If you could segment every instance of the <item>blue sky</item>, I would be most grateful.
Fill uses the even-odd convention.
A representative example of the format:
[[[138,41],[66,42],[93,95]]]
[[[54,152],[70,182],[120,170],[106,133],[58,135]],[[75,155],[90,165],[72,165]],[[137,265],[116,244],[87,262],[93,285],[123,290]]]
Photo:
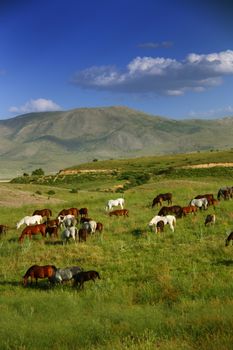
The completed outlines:
[[[212,0],[105,0],[1,0],[0,5],[0,119],[11,118],[17,115],[37,111],[67,110],[75,108],[122,105],[156,115],[178,119],[191,118],[208,119],[233,115],[233,1],[222,0],[218,1]]]

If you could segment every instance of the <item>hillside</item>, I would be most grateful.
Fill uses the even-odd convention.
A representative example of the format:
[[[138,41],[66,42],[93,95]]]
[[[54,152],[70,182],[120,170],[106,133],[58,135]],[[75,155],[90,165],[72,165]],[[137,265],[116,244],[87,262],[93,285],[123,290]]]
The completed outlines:
[[[61,112],[52,112],[34,113],[23,115],[10,119],[0,121],[0,154],[1,168],[0,177],[13,176],[41,167],[47,172],[56,172],[65,167],[84,162],[91,161],[96,158],[101,159],[124,158],[154,155],[191,152],[199,150],[226,149],[233,147],[233,118],[227,118],[216,120],[185,120],[179,121],[150,115],[123,107],[107,107],[105,108],[84,108]]]

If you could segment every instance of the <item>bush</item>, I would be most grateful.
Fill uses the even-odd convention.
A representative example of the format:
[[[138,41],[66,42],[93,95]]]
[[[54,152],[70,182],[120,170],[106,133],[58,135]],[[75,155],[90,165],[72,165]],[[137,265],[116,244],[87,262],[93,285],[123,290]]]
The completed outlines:
[[[49,195],[54,195],[55,193],[55,191],[54,190],[50,190],[46,193]]]
[[[39,169],[35,169],[34,172],[33,170],[31,175],[34,176],[40,176],[45,174],[43,169],[41,168],[37,168]]]

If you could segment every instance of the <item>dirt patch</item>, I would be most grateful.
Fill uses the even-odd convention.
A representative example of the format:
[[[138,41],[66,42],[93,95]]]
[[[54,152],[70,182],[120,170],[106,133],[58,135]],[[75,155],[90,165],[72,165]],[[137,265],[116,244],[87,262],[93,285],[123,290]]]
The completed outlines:
[[[41,204],[46,205],[64,202],[64,201],[47,196],[39,195],[36,194],[31,192],[23,191],[15,189],[12,189],[0,187],[0,206],[9,207],[20,207],[24,205],[37,204]]]
[[[201,164],[186,166],[181,167],[183,168],[203,168],[220,167],[233,167],[233,163],[206,163],[205,164]]]

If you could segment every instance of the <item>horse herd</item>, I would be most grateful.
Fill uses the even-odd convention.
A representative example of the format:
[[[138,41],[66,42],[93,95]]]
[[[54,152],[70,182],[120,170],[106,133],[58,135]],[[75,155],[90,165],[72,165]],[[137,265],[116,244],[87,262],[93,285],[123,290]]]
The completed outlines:
[[[183,207],[179,205],[172,205],[172,193],[162,193],[158,195],[153,199],[152,204],[152,208],[156,206],[156,205],[162,207],[159,211],[157,215],[153,217],[149,223],[150,230],[154,229],[155,232],[163,232],[165,224],[169,226],[173,233],[175,228],[176,223],[176,219],[184,217],[189,214],[195,214],[200,210],[207,210],[208,207],[212,205],[214,209],[219,203],[221,199],[228,200],[233,198],[233,187],[224,187],[220,188],[217,194],[217,199],[215,199],[213,194],[204,194],[198,195],[193,199],[189,202],[188,206]],[[205,219],[204,225],[206,226],[211,224],[215,224],[216,218],[216,214],[208,214]],[[233,231],[228,236],[225,242],[225,244],[227,247],[232,239],[233,241]],[[162,206],[164,201],[171,206]]]
[[[52,213],[51,209],[35,210],[31,216],[26,216],[17,222],[16,226],[18,230],[22,225],[26,225],[18,239],[21,244],[26,236],[30,239],[35,235],[41,234],[44,239],[47,235],[58,238],[58,232],[62,227],[61,238],[63,243],[67,243],[70,238],[77,242],[86,241],[88,235],[93,234],[97,231],[102,232],[103,228],[103,224],[88,217],[88,208],[70,208],[61,210],[55,219],[52,219]],[[228,200],[233,197],[233,187],[224,187],[218,190],[217,199],[215,199],[213,194],[201,194],[192,199],[187,206],[173,205],[173,198],[172,193],[161,193],[154,198],[152,202],[152,209],[156,206],[160,206],[159,212],[149,221],[149,228],[157,233],[162,232],[167,224],[174,233],[177,219],[184,217],[189,214],[195,214],[200,210],[206,210],[211,205],[215,208],[221,199]],[[50,265],[41,266],[37,265],[33,265],[27,271],[23,277],[23,282],[26,287],[29,276],[31,279],[31,284],[35,278],[37,284],[38,278],[48,278],[51,283],[62,283],[65,281],[73,279],[74,286],[78,286],[82,288],[85,281],[91,280],[95,281],[96,278],[100,279],[98,271],[83,271],[80,267],[74,266],[63,269]],[[129,210],[124,208],[125,202],[123,198],[109,200],[106,205],[105,209],[109,216],[120,216],[129,217]],[[214,224],[216,219],[215,214],[207,214],[204,225]],[[0,233],[6,233],[8,225],[0,225]],[[233,238],[233,231],[227,238],[225,244],[227,246]],[[121,209],[111,210],[118,205]],[[77,228],[77,223],[81,223],[81,228]],[[167,202],[167,206],[163,206],[163,202]]]

